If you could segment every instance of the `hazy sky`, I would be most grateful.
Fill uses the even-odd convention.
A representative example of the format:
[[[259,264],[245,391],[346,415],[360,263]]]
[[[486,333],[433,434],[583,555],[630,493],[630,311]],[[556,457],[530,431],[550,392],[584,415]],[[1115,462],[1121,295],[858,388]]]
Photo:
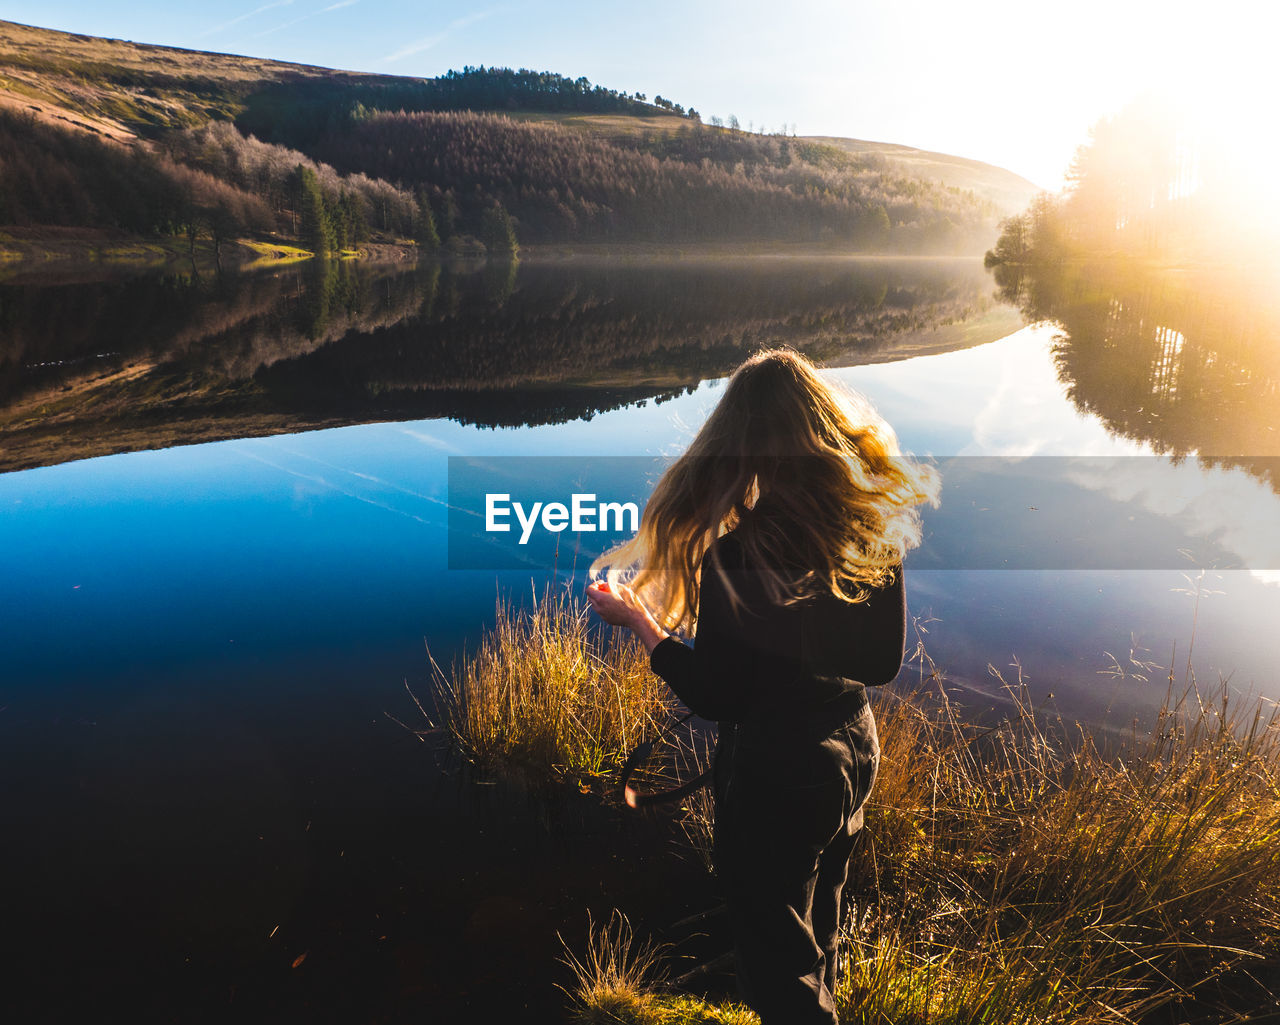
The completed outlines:
[[[229,0],[216,4],[175,4],[170,0],[0,0],[0,18],[88,34],[375,72],[429,77],[470,63],[544,69],[630,92],[662,95],[710,116],[734,114],[757,127],[897,142],[981,159],[1013,170],[1044,186],[1056,189],[1077,145],[1098,117],[1116,109],[1151,82],[1213,82],[1237,115],[1265,114],[1277,93],[1266,69],[1277,16],[1263,0],[1139,2],[1135,0],[1074,0],[1070,5],[1036,0],[878,0],[797,0],[768,4],[745,0],[648,0],[629,3],[529,0],[464,4],[417,0]]]

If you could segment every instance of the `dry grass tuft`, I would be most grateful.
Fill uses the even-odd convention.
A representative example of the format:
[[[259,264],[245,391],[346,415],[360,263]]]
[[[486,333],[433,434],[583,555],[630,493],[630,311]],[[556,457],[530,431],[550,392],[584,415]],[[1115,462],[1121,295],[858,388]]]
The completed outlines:
[[[606,926],[598,926],[589,921],[586,955],[580,959],[567,949],[564,960],[574,975],[574,985],[567,991],[571,999],[570,1019],[580,1025],[759,1025],[758,1016],[737,1004],[714,1005],[695,998],[659,992],[666,978],[662,962],[662,948],[651,943],[637,941],[626,917],[615,910]]]
[[[605,776],[619,767],[629,751],[668,720],[673,702],[664,684],[650,671],[645,650],[616,631],[605,634],[589,628],[586,609],[565,594],[553,595],[548,589],[525,611],[499,599],[493,628],[484,635],[478,651],[455,666],[450,677],[437,669],[435,685],[437,705],[456,744],[476,766],[486,771],[511,766],[550,780],[570,780],[584,785]]]

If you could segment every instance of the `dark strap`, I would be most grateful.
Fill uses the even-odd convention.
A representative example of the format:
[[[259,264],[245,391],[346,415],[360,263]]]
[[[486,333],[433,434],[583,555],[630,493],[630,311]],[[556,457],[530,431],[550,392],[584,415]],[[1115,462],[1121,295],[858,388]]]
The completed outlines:
[[[657,739],[642,742],[628,756],[622,768],[620,785],[625,803],[628,807],[635,808],[651,807],[676,802],[690,795],[709,783],[712,770],[707,769],[697,777],[671,789],[646,794],[636,790],[629,781],[639,767],[651,754],[655,743],[690,719],[694,715],[690,711],[664,729]]]

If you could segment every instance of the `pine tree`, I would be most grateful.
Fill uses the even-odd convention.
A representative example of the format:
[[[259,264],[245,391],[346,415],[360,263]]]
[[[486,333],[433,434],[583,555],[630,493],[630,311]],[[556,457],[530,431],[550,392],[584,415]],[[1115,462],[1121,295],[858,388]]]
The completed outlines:
[[[441,220],[440,224],[442,237],[448,239],[458,234],[458,223],[460,219],[460,213],[455,195],[452,189],[448,189],[443,193]]]
[[[296,193],[298,197],[299,237],[302,246],[322,258],[329,256],[335,247],[332,229],[318,180],[313,171],[300,164],[296,168]]]
[[[357,195],[344,189],[340,197],[338,207],[339,214],[344,224],[349,245],[355,245],[368,240],[368,228],[361,205]]]
[[[441,241],[429,197],[426,190],[419,190],[416,198],[417,208],[413,228],[413,235],[419,246],[425,251],[435,252],[440,247]]]
[[[481,239],[491,253],[515,256],[519,248],[512,219],[500,202],[496,202],[484,211],[481,226]]]

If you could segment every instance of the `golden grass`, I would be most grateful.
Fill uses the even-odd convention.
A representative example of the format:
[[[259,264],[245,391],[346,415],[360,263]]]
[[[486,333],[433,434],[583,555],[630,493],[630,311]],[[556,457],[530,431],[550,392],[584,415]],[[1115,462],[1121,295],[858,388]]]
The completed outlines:
[[[665,978],[662,948],[648,941],[637,941],[626,917],[615,911],[607,925],[601,926],[589,921],[586,951],[581,959],[567,951],[564,959],[574,977],[572,988],[566,991],[570,998],[570,1019],[579,1025],[758,1025],[758,1016],[737,1004],[716,1005],[690,996],[661,994],[656,989],[657,983]]]
[[[1171,692],[1150,733],[1133,732],[1116,750],[1102,751],[1086,730],[1036,712],[1024,680],[1004,682],[1014,712],[996,726],[966,724],[949,699],[945,683],[920,646],[921,691],[907,699],[875,692],[883,762],[847,887],[851,900],[837,1001],[844,1025],[974,1025],[988,1023],[1230,1022],[1278,1005],[1272,991],[1280,958],[1280,722],[1259,703],[1245,713],[1224,688],[1208,703],[1192,681],[1182,695]],[[668,713],[665,697],[637,644],[594,640],[576,603],[545,594],[530,612],[500,604],[495,626],[446,690],[449,725],[457,742],[481,765],[518,764],[558,779],[598,776],[617,764],[622,752]],[[740,1007],[716,1007],[670,991],[662,982],[660,952],[617,922],[592,933],[586,957],[572,960],[574,1013],[581,1022],[750,1021]]]
[[[854,865],[855,912],[841,994],[842,1021],[853,1023],[1126,1022],[1172,1013],[1175,1020],[1230,1020],[1234,1003],[1272,1000],[1249,972],[1277,959],[1280,919],[1280,724],[1258,704],[1242,716],[1224,687],[1213,704],[1202,704],[1195,688],[1167,700],[1150,735],[1134,732],[1120,750],[1102,753],[1086,731],[1037,717],[1021,679],[1007,686],[1016,713],[997,727],[980,731],[959,721],[935,672],[936,701],[879,702],[884,770],[867,813],[866,843]]]
[[[865,838],[850,870],[851,911],[843,940],[838,1005],[842,1025],[1084,1025],[1152,1021],[1242,1022],[1277,1004],[1269,985],[1280,957],[1280,733],[1274,716],[1255,712],[1235,720],[1229,696],[1201,706],[1192,692],[1166,706],[1151,736],[1133,736],[1123,750],[1105,757],[1082,730],[1072,738],[1037,721],[1021,683],[1011,687],[1018,713],[996,729],[979,730],[960,723],[945,700],[877,701],[883,747],[882,775],[867,811]],[[640,987],[660,1009],[672,1000],[660,983]],[[650,1019],[624,1015],[612,1020],[642,1022]]]
[[[437,706],[456,745],[481,769],[519,768],[550,780],[571,780],[583,785],[602,780],[622,763],[627,752],[668,719],[673,702],[663,684],[648,668],[648,656],[638,644],[624,641],[618,631],[605,635],[590,629],[585,608],[562,593],[554,596],[548,589],[530,610],[519,610],[499,598],[493,628],[483,637],[478,651],[454,668],[451,679],[437,671],[436,686]]]
[[[629,114],[540,111],[502,111],[506,116],[522,121],[548,123],[597,135],[612,137],[632,137],[646,135],[674,135],[691,127],[694,123],[685,117],[657,112],[656,107],[654,113],[645,115]]]

